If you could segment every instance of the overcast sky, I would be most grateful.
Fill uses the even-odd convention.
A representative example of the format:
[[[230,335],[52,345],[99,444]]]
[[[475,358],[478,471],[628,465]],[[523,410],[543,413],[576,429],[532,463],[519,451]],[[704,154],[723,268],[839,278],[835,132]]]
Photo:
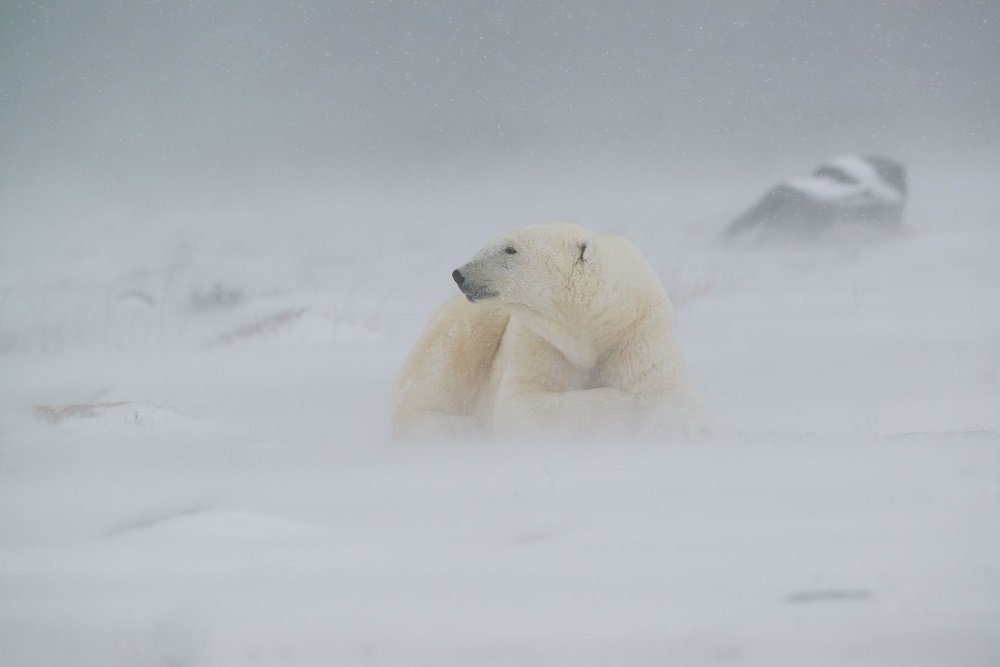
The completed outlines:
[[[594,2],[283,2],[264,0],[183,3],[127,0],[120,2],[8,2],[0,12],[0,144],[4,188],[13,188],[23,178],[93,178],[103,183],[212,178],[292,179],[304,172],[364,164],[438,168],[460,159],[486,170],[502,161],[535,160],[574,163],[633,155],[681,166],[700,161],[745,163],[756,155],[786,153],[824,157],[851,149],[905,155],[918,147],[1000,147],[1000,2],[771,1],[698,3],[643,1]]]

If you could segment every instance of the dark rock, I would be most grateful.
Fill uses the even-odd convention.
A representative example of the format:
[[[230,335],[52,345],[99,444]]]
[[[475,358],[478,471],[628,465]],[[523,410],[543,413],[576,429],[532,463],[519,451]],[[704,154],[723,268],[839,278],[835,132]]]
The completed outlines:
[[[849,155],[837,158],[821,165],[810,175],[789,180],[775,186],[756,204],[732,222],[726,232],[727,238],[757,240],[793,240],[817,238],[834,228],[851,227],[885,234],[897,231],[902,226],[902,214],[907,196],[906,169],[899,163],[886,157]]]

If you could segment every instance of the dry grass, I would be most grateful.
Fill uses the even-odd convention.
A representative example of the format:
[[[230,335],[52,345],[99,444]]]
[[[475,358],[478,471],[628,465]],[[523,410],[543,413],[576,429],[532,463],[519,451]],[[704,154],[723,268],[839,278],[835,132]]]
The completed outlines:
[[[34,411],[35,416],[41,420],[51,424],[57,424],[71,418],[93,418],[113,409],[127,406],[130,402],[111,402],[109,403],[95,403],[60,405],[51,405],[35,406]]]
[[[239,340],[273,333],[303,316],[306,311],[306,307],[286,309],[265,317],[253,320],[243,324],[231,332],[218,336],[210,341],[210,345],[229,345]]]

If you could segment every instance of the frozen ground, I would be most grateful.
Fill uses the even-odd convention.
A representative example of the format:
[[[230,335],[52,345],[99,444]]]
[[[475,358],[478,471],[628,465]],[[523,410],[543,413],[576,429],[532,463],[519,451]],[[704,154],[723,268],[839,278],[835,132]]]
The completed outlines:
[[[0,660],[4,665],[495,664],[1000,665],[1000,222],[999,171],[930,174],[916,165],[907,235],[890,243],[740,252],[716,245],[715,234],[766,185],[665,189],[652,181],[574,189],[572,180],[533,188],[530,174],[500,187],[453,187],[431,179],[423,187],[270,193],[242,202],[202,202],[195,210],[155,204],[82,207],[72,215],[26,216],[5,203],[0,254]],[[629,235],[648,253],[678,305],[678,332],[693,375],[717,419],[715,436],[703,442],[398,445],[387,438],[388,391],[395,371],[433,308],[453,291],[448,274],[485,240],[509,227],[556,216]]]

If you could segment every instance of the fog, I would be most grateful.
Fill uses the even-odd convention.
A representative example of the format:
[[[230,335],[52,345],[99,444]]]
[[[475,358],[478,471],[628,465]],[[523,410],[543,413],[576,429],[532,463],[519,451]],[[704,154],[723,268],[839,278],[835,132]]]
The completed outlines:
[[[510,2],[244,2],[10,2],[0,10],[0,657],[4,665],[111,664],[998,664],[1000,654],[1000,307],[1000,4],[987,2]],[[494,236],[515,227],[556,218],[629,237],[641,247],[675,303],[677,341],[714,422],[710,437],[511,443],[483,440],[402,444],[389,438],[390,393],[395,374],[435,308],[456,291],[449,274]],[[722,242],[726,226],[772,188],[843,154],[880,154],[905,164],[909,188],[900,232],[885,238],[827,235],[811,242],[749,247]]]
[[[606,171],[641,158],[647,168],[666,175],[710,178],[726,171],[787,166],[847,150],[877,151],[904,158],[936,149],[984,149],[996,140],[1000,10],[993,3],[727,2],[707,8],[685,3],[632,2],[616,3],[283,3],[250,1],[183,5],[171,3],[17,3],[5,9],[0,41],[5,195],[10,198],[26,180],[79,188],[110,198],[193,187],[255,189],[309,179],[328,189],[340,177],[421,179],[424,173],[474,173],[494,180],[516,165],[545,163],[547,169]]]

